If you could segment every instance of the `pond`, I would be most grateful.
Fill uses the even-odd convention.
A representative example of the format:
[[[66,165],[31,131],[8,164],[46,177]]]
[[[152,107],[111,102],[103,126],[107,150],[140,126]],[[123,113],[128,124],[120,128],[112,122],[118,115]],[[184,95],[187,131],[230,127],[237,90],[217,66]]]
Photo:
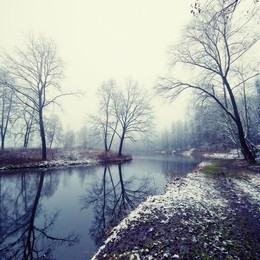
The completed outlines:
[[[169,155],[140,155],[133,158],[133,161],[122,164],[105,166],[82,166],[57,169],[21,171],[4,174],[0,173],[0,259],[90,259],[106,237],[107,232],[121,220],[129,211],[135,209],[148,195],[164,193],[164,188],[167,182],[176,176],[183,176],[200,162],[196,159],[189,157],[180,157]]]

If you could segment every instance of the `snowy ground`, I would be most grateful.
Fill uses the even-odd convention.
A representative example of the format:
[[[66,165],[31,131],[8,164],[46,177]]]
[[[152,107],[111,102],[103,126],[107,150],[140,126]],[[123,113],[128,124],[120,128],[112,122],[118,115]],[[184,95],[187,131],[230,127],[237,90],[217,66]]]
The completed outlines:
[[[120,162],[127,161],[132,159],[131,155],[125,155],[119,156],[115,153],[111,152],[107,152],[100,151],[81,148],[63,149],[48,149],[47,156],[48,160],[44,161],[41,160],[41,149],[31,148],[33,149],[15,149],[5,150],[0,152],[0,173],[12,170],[35,168],[63,167],[69,166],[84,165],[92,165],[105,163]]]
[[[252,170],[233,174],[222,172],[213,175],[203,174],[199,168],[198,171],[190,174],[185,178],[178,178],[172,181],[166,188],[165,194],[149,197],[145,202],[141,204],[113,230],[105,243],[92,259],[260,259],[260,174]]]
[[[224,152],[222,153],[219,152],[217,153],[205,153],[203,156],[206,158],[223,159],[235,159],[242,158],[242,155],[240,151],[236,149],[231,150],[229,153]]]

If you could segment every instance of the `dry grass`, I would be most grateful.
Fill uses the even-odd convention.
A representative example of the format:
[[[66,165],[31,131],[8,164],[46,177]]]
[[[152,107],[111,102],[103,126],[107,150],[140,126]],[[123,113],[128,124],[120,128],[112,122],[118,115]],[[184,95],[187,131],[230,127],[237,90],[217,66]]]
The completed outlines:
[[[81,148],[66,149],[57,149],[47,149],[47,161],[60,161],[60,160],[68,162],[71,161],[75,161],[94,160],[101,163],[121,162],[124,161],[133,159],[130,155],[125,155],[119,156],[115,153],[111,152],[106,152]],[[24,165],[30,163],[37,163],[41,162],[41,148],[29,148],[27,149],[7,149],[0,152],[0,166],[15,165],[13,166],[20,165]]]

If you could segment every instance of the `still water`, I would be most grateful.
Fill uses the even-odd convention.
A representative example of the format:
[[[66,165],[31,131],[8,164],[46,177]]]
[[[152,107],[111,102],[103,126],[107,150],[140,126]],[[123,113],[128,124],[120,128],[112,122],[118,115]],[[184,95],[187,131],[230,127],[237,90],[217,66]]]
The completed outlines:
[[[133,209],[149,195],[163,193],[165,184],[175,176],[183,176],[193,168],[199,161],[192,158],[166,155],[135,156],[132,162],[117,165],[103,166],[84,166],[61,169],[35,170],[15,172],[6,174],[0,174],[0,259],[81,259],[90,259],[104,239],[108,230],[124,217],[126,213]]]

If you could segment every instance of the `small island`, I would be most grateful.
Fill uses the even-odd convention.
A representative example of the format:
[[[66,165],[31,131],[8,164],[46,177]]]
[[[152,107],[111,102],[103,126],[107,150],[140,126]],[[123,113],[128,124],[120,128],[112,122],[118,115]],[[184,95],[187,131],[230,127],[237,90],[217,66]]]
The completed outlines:
[[[111,151],[107,152],[95,150],[79,148],[69,149],[48,149],[48,160],[41,160],[41,149],[34,148],[26,149],[6,149],[0,152],[0,173],[5,172],[10,170],[14,170],[36,168],[65,167],[69,166],[86,165],[93,165],[115,163],[121,163],[132,160],[132,156],[129,154],[120,156],[116,153]]]

